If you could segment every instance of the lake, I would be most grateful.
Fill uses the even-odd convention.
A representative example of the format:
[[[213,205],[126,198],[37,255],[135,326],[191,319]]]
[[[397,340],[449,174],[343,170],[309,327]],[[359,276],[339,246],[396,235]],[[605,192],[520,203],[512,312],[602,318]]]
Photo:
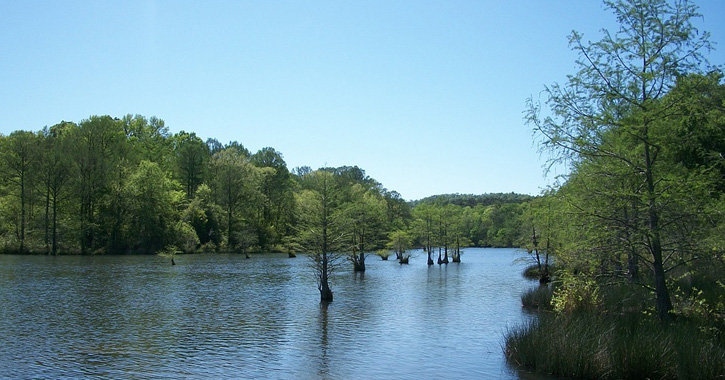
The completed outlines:
[[[425,254],[417,251],[406,266],[369,255],[365,274],[352,273],[352,263],[345,263],[330,282],[336,300],[327,306],[321,305],[315,280],[304,256],[290,259],[285,255],[265,254],[245,259],[243,255],[177,255],[175,267],[159,256],[66,256],[58,257],[0,255],[0,378],[68,378],[197,379],[220,378],[277,379],[516,379],[525,375],[507,366],[501,349],[507,328],[533,317],[522,310],[519,295],[534,284],[521,276],[525,253],[512,249],[465,249],[461,263],[427,267]]]

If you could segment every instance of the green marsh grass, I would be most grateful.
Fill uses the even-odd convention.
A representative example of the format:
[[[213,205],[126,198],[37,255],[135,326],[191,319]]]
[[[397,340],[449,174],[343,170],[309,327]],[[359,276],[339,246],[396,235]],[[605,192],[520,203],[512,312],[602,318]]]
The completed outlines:
[[[551,313],[542,313],[538,319],[508,331],[505,341],[505,353],[509,363],[540,373],[566,378],[591,379],[725,379],[725,343],[722,335],[708,333],[689,321],[678,321],[666,324],[644,315],[601,315],[593,313],[577,313],[567,316]]]
[[[547,285],[542,285],[531,289],[521,294],[521,298],[522,306],[527,309],[532,310],[551,310],[551,302],[553,294],[553,288],[551,284]]]

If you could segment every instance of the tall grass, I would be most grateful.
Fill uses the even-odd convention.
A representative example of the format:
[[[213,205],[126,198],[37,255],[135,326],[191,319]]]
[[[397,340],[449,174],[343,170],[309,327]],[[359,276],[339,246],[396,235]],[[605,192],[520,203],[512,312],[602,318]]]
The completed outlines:
[[[578,313],[570,315],[547,313],[528,323],[508,331],[505,342],[505,354],[510,363],[536,372],[560,377],[586,379],[725,379],[725,342],[722,335],[714,335],[703,331],[697,326],[684,321],[667,324],[639,315],[611,315],[605,316],[592,313]]]
[[[534,310],[551,310],[551,303],[553,295],[553,286],[550,284],[535,287],[521,294],[521,298],[522,306],[527,309]]]

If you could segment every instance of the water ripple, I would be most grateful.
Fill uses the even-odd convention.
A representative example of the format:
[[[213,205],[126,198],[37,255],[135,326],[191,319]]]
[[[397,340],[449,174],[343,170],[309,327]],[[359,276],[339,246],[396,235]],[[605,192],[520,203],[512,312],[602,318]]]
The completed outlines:
[[[34,257],[0,256],[0,378],[127,378],[136,379],[217,378],[322,379],[517,378],[505,365],[501,352],[501,336],[506,327],[528,318],[520,309],[519,292],[528,285],[520,276],[521,265],[513,262],[521,254],[511,250],[469,249],[463,257],[464,263],[427,267],[424,255],[418,255],[408,266],[369,257],[367,274],[352,273],[349,267],[333,276],[334,303],[326,306],[319,303],[319,293],[303,258],[289,259],[280,255],[254,256],[249,260],[233,255],[207,255],[181,256],[173,267],[161,258],[145,256],[99,257]]]

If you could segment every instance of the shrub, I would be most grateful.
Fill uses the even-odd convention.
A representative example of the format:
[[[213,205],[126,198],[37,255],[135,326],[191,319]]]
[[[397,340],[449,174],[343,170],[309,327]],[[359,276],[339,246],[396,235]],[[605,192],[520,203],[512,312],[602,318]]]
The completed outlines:
[[[562,276],[559,286],[551,301],[554,310],[561,313],[571,313],[584,311],[593,312],[601,310],[602,306],[602,300],[599,287],[595,280],[584,275],[566,274]]]

